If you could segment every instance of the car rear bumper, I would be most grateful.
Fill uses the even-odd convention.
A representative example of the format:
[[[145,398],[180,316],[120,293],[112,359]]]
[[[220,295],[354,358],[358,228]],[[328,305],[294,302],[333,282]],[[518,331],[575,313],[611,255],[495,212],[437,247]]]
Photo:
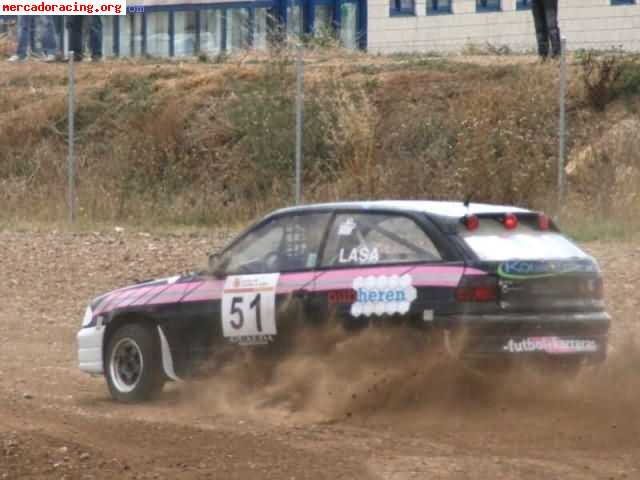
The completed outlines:
[[[103,326],[95,327],[82,328],[77,334],[78,356],[79,367],[82,371],[93,374],[103,374],[103,354],[102,350],[104,333],[105,328]]]
[[[451,317],[448,321],[440,320],[439,326],[445,330],[445,336],[448,350],[462,356],[581,356],[594,361],[601,361],[606,358],[610,317],[606,312],[593,312],[589,313],[558,313],[538,315],[522,314],[496,315],[467,315]]]

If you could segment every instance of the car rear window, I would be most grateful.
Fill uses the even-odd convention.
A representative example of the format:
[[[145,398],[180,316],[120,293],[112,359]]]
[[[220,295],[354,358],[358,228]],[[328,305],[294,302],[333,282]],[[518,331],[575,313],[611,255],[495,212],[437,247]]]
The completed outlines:
[[[515,230],[506,230],[499,220],[482,218],[478,229],[472,231],[462,230],[461,235],[465,242],[476,254],[482,260],[492,261],[521,260],[562,259],[575,258],[587,258],[586,254],[577,246],[567,238],[558,232],[542,231],[521,222]]]

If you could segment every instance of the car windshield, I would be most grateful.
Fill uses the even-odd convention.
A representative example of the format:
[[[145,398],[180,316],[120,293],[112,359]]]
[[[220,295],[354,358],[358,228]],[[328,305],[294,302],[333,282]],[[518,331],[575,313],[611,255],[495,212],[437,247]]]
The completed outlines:
[[[479,229],[471,231],[462,230],[461,235],[465,242],[481,260],[493,261],[518,260],[566,259],[573,258],[587,258],[588,256],[570,240],[558,232],[541,231],[521,222],[515,230],[507,230],[498,220],[481,218]]]

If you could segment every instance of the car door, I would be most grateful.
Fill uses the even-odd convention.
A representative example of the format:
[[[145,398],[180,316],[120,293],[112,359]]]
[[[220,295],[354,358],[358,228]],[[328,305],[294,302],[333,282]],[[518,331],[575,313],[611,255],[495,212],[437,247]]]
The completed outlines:
[[[454,290],[460,278],[462,267],[455,262],[448,262],[424,227],[415,216],[397,212],[343,212],[337,214],[331,224],[320,262],[319,272],[314,285],[316,297],[324,297],[327,317],[337,318],[347,327],[362,327],[375,322],[409,322],[419,326],[430,325],[438,311],[451,303]]]
[[[268,220],[251,231],[228,249],[220,260],[224,271],[218,322],[221,341],[226,344],[259,345],[274,343],[279,337],[287,335],[287,331],[300,313],[297,293],[311,291],[313,287],[319,251],[330,217],[329,212],[304,212],[281,215]]]

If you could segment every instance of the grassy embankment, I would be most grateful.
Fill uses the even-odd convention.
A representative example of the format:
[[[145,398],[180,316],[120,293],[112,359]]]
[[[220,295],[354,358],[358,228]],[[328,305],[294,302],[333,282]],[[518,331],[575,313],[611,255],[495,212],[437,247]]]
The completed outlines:
[[[468,58],[464,57],[404,56],[387,57],[319,50],[309,54],[305,80],[304,195],[306,201],[382,198],[441,198],[513,203],[551,211],[554,207],[557,150],[557,63],[540,64],[525,56]],[[210,63],[168,63],[116,61],[78,66],[76,128],[80,221],[88,224],[116,222],[139,225],[210,225],[242,221],[292,201],[295,79],[292,59],[284,55],[268,57],[245,57]],[[635,232],[640,180],[640,68],[634,58],[617,56],[607,71],[607,56],[597,58],[582,54],[571,59],[568,102],[569,195],[562,222],[582,240]],[[66,218],[67,66],[31,63],[15,65],[1,64],[0,72],[0,222],[37,222]]]

